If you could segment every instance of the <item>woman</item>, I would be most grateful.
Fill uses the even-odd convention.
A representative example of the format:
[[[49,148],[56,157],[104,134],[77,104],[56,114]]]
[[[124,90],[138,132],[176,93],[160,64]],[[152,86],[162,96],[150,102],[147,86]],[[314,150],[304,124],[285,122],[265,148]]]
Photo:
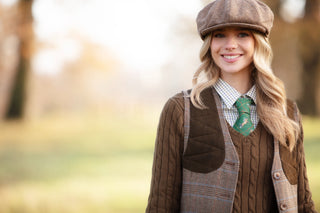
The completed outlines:
[[[260,1],[252,0],[216,0],[205,7],[198,13],[197,24],[199,33],[204,42],[200,52],[201,65],[193,77],[193,90],[180,93],[168,100],[162,112],[158,128],[150,193],[146,212],[315,212],[307,177],[303,145],[303,136],[300,115],[295,104],[287,100],[283,84],[273,73],[271,67],[272,53],[268,39],[273,22],[273,14],[269,7]],[[200,81],[204,76],[205,80]]]

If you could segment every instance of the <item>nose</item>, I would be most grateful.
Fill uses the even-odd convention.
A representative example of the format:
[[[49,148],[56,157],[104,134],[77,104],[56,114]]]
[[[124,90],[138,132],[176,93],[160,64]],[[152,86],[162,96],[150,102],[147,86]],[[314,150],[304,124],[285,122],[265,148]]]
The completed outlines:
[[[237,39],[233,36],[228,36],[226,40],[225,47],[226,50],[231,50],[236,49],[238,44],[237,43]]]

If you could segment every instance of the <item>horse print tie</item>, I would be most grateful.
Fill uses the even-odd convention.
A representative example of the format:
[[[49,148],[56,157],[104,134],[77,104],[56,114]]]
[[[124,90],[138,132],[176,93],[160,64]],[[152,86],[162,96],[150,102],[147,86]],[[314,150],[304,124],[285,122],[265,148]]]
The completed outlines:
[[[239,113],[239,115],[233,127],[236,130],[245,136],[248,136],[254,129],[253,122],[252,124],[250,113],[250,106],[253,102],[254,101],[250,98],[249,98],[242,97],[238,98],[235,104],[237,109]]]

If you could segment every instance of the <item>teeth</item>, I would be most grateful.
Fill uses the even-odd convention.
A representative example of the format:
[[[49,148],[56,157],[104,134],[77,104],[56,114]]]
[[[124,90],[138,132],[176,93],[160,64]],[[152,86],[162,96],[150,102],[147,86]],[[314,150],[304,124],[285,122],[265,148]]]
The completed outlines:
[[[224,55],[225,58],[230,59],[234,59],[238,57],[239,57],[239,55],[235,55],[231,56]]]

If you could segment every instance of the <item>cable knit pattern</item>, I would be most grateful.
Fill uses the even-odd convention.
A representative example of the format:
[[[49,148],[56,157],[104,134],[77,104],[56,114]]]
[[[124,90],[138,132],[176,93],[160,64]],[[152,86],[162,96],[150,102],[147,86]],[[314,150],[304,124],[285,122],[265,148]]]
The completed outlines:
[[[151,184],[151,188],[146,212],[178,212],[180,205],[182,172],[181,163],[181,157],[183,145],[183,115],[183,106],[179,96],[169,99],[162,112],[157,132],[157,137],[155,145],[154,161],[152,173],[153,173]]]
[[[306,165],[304,159],[302,159],[300,170],[301,170],[300,172],[302,173],[304,178],[302,180],[301,178],[301,183],[302,183],[298,190],[301,192],[299,200],[301,199],[304,202],[302,206],[303,206],[301,212],[316,212],[314,206],[313,202],[311,198],[311,193],[308,182]],[[300,180],[299,181],[300,183]],[[299,211],[300,213],[300,210]]]
[[[241,189],[242,175],[242,169],[243,163],[242,164],[241,162],[243,162],[242,158],[243,155],[242,150],[242,141],[238,142],[234,142],[234,145],[237,151],[239,157],[240,163],[239,175],[238,176],[237,186],[235,195],[234,200],[233,209],[233,213],[241,213],[241,198],[240,194],[242,193],[238,193],[242,188]],[[228,124],[229,130],[229,132],[232,127],[229,125]],[[233,137],[232,140],[234,140]]]
[[[305,160],[305,156],[303,143],[304,137],[302,125],[301,116],[299,112],[298,117],[301,131],[297,146],[298,146],[298,159],[299,163],[298,186],[298,209],[299,213],[301,212],[306,213],[316,213],[315,207],[312,199],[311,196],[312,195],[310,190],[309,185],[307,174],[307,170]]]
[[[259,147],[258,149],[259,144],[258,141],[261,142],[258,140],[254,140],[256,141],[252,141],[251,146],[250,152],[251,156],[250,161],[250,170],[249,189],[249,195],[248,193],[249,201],[249,213],[254,213],[256,208],[256,201],[255,203],[257,193],[259,193],[257,189],[258,189],[258,185],[257,187],[259,176],[258,170],[259,168]],[[259,128],[255,133],[259,134],[260,136],[261,132]]]
[[[257,212],[278,212],[275,195],[272,189],[273,187],[270,173],[273,159],[273,137],[269,134],[267,132],[260,122],[254,131],[250,135],[246,137],[240,134],[229,125],[228,126],[233,142],[235,145],[240,161],[240,166],[239,175],[233,208],[233,213],[248,212],[254,213]]]

